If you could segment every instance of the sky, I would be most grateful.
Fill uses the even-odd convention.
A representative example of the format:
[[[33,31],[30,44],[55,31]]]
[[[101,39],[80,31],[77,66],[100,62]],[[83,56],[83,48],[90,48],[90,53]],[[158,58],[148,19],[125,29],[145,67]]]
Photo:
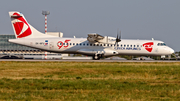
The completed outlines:
[[[176,51],[180,51],[180,0],[0,0],[0,10],[1,14],[0,27],[0,34],[14,34],[10,20],[8,12],[11,11],[18,11],[24,14],[27,21],[34,27],[41,32],[44,32],[44,27],[45,19],[43,15],[42,16],[42,11],[50,11],[50,15],[48,15],[48,32],[63,32],[64,37],[73,37],[73,36],[86,38],[89,33],[97,33],[104,36],[109,36],[116,37],[117,33],[121,30],[122,39],[147,39],[151,40],[153,38],[156,40],[160,40],[164,42]]]

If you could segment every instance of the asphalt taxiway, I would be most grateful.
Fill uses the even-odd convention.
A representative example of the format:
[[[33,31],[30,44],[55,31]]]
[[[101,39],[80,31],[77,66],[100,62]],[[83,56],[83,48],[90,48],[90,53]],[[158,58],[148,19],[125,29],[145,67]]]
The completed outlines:
[[[63,60],[65,59],[61,60],[42,60],[28,59],[0,59],[0,61],[26,61],[27,63],[27,61],[31,62],[40,61],[50,61],[65,62],[180,62],[179,60],[74,60],[76,59],[72,60]]]

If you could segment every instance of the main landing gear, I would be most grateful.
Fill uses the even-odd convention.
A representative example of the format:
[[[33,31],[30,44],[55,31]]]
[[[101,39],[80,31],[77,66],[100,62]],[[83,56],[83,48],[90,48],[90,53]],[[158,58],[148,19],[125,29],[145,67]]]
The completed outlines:
[[[104,56],[103,54],[96,54],[93,56],[93,60],[98,60]]]

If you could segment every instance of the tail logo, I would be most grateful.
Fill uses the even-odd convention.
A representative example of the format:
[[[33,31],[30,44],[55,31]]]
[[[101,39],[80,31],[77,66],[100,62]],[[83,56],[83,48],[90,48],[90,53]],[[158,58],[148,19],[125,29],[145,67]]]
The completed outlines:
[[[147,42],[149,43],[145,43],[144,42],[143,47],[145,47],[145,49],[149,52],[151,52],[153,48],[154,43],[152,42]]]
[[[13,24],[17,37],[17,38],[21,38],[26,37],[32,34],[32,32],[30,28],[30,27],[26,21],[23,17],[17,17],[16,19],[18,20],[14,23]],[[19,16],[17,15],[21,16],[17,13],[12,14],[15,15],[16,15]]]

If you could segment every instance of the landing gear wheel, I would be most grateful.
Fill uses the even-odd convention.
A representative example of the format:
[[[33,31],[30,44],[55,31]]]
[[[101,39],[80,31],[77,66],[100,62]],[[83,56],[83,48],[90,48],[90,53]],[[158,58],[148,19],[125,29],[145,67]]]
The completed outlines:
[[[99,55],[95,55],[93,56],[93,60],[99,60],[101,57],[100,53]]]

